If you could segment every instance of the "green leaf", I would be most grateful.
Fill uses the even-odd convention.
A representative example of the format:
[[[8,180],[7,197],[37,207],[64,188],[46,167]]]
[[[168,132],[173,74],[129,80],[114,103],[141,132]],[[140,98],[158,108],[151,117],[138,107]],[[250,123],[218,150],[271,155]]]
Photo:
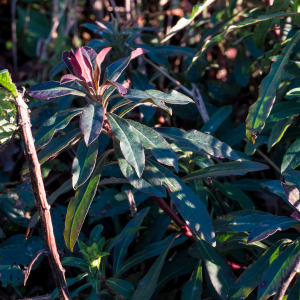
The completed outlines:
[[[102,103],[90,103],[89,104],[85,106],[81,115],[80,122],[80,128],[84,136],[84,140],[87,146],[88,146],[98,137],[101,132],[103,124],[104,116],[105,112]]]
[[[163,39],[161,43],[163,43],[167,41],[168,40],[179,31],[190,24],[197,16],[211,4],[215,1],[213,0],[204,0],[204,2],[200,4],[195,5],[190,16],[181,18],[174,27],[172,27],[170,31],[165,38],[166,39]]]
[[[96,193],[98,185],[100,178],[101,171],[104,165],[106,159],[110,151],[107,151],[101,155],[97,161],[97,163],[93,173],[88,181],[78,188],[73,199],[69,203],[66,217],[65,224],[64,236],[66,245],[69,250],[72,251],[80,232],[83,223],[92,201]]]
[[[255,140],[255,136],[257,132],[261,132],[265,125],[265,121],[268,117],[272,108],[276,96],[276,92],[279,87],[281,81],[281,77],[284,69],[285,64],[287,63],[290,55],[291,54],[295,44],[299,40],[300,32],[297,32],[287,45],[278,59],[272,65],[270,73],[263,79],[260,87],[258,100],[249,108],[249,113],[246,120],[246,138],[254,144]]]
[[[229,105],[221,107],[216,113],[215,112],[212,116],[203,126],[201,129],[201,132],[207,132],[211,135],[213,135],[222,123],[222,122],[228,118],[232,111],[232,106]]]
[[[275,259],[265,273],[261,282],[258,288],[258,294],[257,299],[261,300],[265,300],[275,293],[282,279],[285,275],[292,262],[297,255],[300,249],[299,239],[298,239]]]
[[[197,233],[200,237],[204,239],[210,244],[215,245],[215,236],[213,228],[211,219],[205,206],[192,189],[189,187],[181,180],[170,171],[165,168],[156,162],[152,160],[147,159],[147,164],[153,171],[159,177],[163,184],[167,189],[170,196],[174,204],[178,210],[181,215],[187,223],[190,228]]]
[[[255,206],[252,200],[243,192],[241,190],[226,182],[222,184],[217,181],[214,180],[213,182],[216,188],[217,188],[227,197],[238,202],[243,209],[251,209],[255,210]]]
[[[282,161],[281,168],[281,173],[285,173],[286,168],[290,168],[294,169],[299,166],[300,162],[300,138],[299,138],[294,141],[294,142],[288,149],[285,154]]]
[[[76,267],[82,269],[86,271],[89,271],[90,266],[86,263],[86,261],[77,257],[65,257],[61,262],[63,267],[64,266],[69,266]]]
[[[178,162],[177,157],[175,153],[170,146],[161,135],[154,130],[146,126],[132,120],[128,120],[129,124],[133,127],[137,134],[139,139],[144,147],[147,149],[151,149],[152,153],[159,163],[170,166],[174,166],[178,173]]]
[[[83,290],[89,287],[91,287],[91,283],[88,283],[84,284],[75,289],[70,295],[71,299],[72,299]]]
[[[292,123],[293,122],[293,118],[288,118],[279,121],[275,123],[274,127],[272,129],[268,142],[268,152],[270,152],[271,148],[280,141],[287,129]]]
[[[269,167],[268,166],[257,162],[245,161],[239,162],[241,161],[234,161],[236,162],[232,162],[224,163],[207,167],[192,173],[182,178],[183,181],[193,180],[198,178],[215,177],[219,177],[235,175],[244,175],[249,172],[259,171],[262,170],[269,169]]]
[[[166,193],[159,178],[157,176],[149,167],[145,166],[142,176],[139,178],[136,173],[134,169],[128,164],[123,155],[120,148],[120,144],[118,140],[114,139],[114,144],[115,154],[119,163],[120,168],[125,178],[127,178],[130,184],[137,189],[142,192],[152,196],[161,197],[166,197]]]
[[[295,186],[299,191],[300,187],[300,171],[296,171],[291,168],[287,168],[284,173],[285,179],[286,184],[289,185]]]
[[[234,76],[239,85],[243,87],[247,87],[249,79],[250,74],[248,70],[250,64],[250,60],[246,53],[245,49],[241,46],[238,46],[237,53],[236,57],[234,61]]]
[[[230,268],[228,264],[218,255],[214,248],[203,240],[196,237],[197,241],[196,245],[199,252],[198,254],[202,259],[214,288],[219,296],[222,300],[226,300],[231,286],[235,283],[236,277],[233,272]]]
[[[99,144],[98,138],[87,147],[85,141],[81,140],[78,147],[76,156],[73,161],[72,168],[72,183],[73,187],[75,190],[79,187],[86,182],[91,175],[94,169],[96,162],[98,152]]]
[[[77,277],[73,278],[66,278],[66,282],[68,287],[71,286],[81,280],[89,274],[87,273],[83,273],[85,274],[79,274]],[[54,300],[57,295],[58,297],[59,293],[57,288],[52,292],[51,296],[51,300]]]
[[[135,235],[135,231],[131,233],[127,234],[124,238],[115,245],[114,250],[114,274],[119,270],[123,262],[129,246],[134,239]],[[127,223],[127,224],[123,229],[121,233],[125,234],[126,230],[136,227],[139,227],[142,223],[145,217],[149,211],[149,208],[144,208],[135,215],[134,219],[133,219]]]
[[[40,165],[41,165],[47,161],[50,157],[56,154],[60,151],[66,147],[73,141],[80,136],[81,133],[79,129],[75,129],[70,132],[64,135],[62,134],[50,141],[38,154],[38,158]],[[23,175],[29,172],[29,169],[26,163],[26,166],[23,171]]]
[[[10,74],[8,71],[9,70],[3,69],[5,70],[0,70],[0,85],[2,86],[11,93],[14,97],[18,97],[18,93],[15,84],[12,82]]]
[[[138,101],[145,99],[151,99],[155,101],[162,101],[167,103],[179,105],[183,105],[194,102],[192,99],[182,94],[175,90],[172,90],[167,93],[162,92],[157,90],[153,90],[149,89],[145,91],[143,91],[135,89],[128,89],[126,95],[123,96],[127,98],[130,100],[135,102]]]
[[[144,277],[139,281],[138,286],[131,300],[149,300],[154,292],[165,260],[171,246],[176,237],[173,240],[167,244],[160,255]]]
[[[138,253],[137,253],[125,261],[122,265],[118,270],[114,276],[114,278],[118,278],[121,275],[127,270],[136,265],[146,260],[146,259],[160,255],[165,248],[175,236],[176,234],[174,233],[166,238],[162,241],[151,244],[145,247],[145,248],[142,252]],[[182,243],[187,240],[187,236],[179,236],[174,242],[171,247],[172,248]],[[148,233],[148,229],[145,233],[146,234]]]
[[[118,294],[122,296],[126,299],[131,299],[132,296],[134,292],[134,286],[129,282],[124,280],[112,278],[111,278],[106,281],[106,284]]]
[[[286,99],[294,99],[292,98],[299,97],[300,95],[300,88],[295,88],[287,92],[287,94],[285,96]],[[293,108],[291,107],[296,106],[297,109],[299,106],[299,102],[293,102],[291,103],[287,102],[289,103],[284,102],[286,106]],[[283,103],[278,103],[277,105],[281,104],[282,107],[283,105]]]
[[[6,240],[0,244],[0,266],[1,282],[4,287],[8,284],[15,286],[23,285],[25,276],[23,268],[33,261],[38,251],[44,249],[44,243],[41,237],[35,236],[29,237],[27,240],[23,234],[16,234]],[[33,264],[33,269],[35,269],[41,261],[40,257],[34,265]]]
[[[120,142],[120,147],[124,157],[129,164],[134,168],[139,178],[141,177],[145,164],[145,157],[143,148],[138,137],[136,133],[130,124],[126,120],[122,119],[115,115],[111,113],[106,113],[111,127],[112,132]]]
[[[8,91],[0,86],[0,144],[3,144],[9,141],[16,130],[17,128],[17,114],[16,107],[14,103],[15,100],[13,94]],[[1,77],[1,72],[0,75]]]
[[[68,125],[72,118],[80,114],[82,110],[81,108],[73,108],[66,110],[57,112],[54,116],[50,118],[45,122],[43,124],[34,136],[36,150],[38,150],[43,146],[47,144],[52,138],[54,134],[57,130],[63,129]]]
[[[164,137],[168,140],[172,141],[179,147],[189,147],[194,150],[199,151],[204,151],[211,155],[215,157],[222,158],[227,158],[233,160],[239,159],[239,156],[226,144],[221,142],[217,139],[210,135],[199,132],[195,130],[191,130],[187,132],[181,129],[173,128],[165,128],[161,127],[159,128],[153,128],[158,132]]]
[[[46,99],[59,97],[72,94],[72,95],[84,97],[89,95],[87,91],[78,83],[77,82],[73,82],[69,84],[60,84],[60,82],[53,81],[49,81],[47,82],[39,83],[33,86],[29,89],[28,88],[27,92],[31,97],[39,99]]]
[[[254,30],[253,38],[257,47],[262,48],[266,36],[269,30],[272,25],[278,24],[279,18],[278,20],[270,19],[269,20],[261,22],[258,25]],[[271,15],[280,12],[286,11],[289,5],[289,1],[287,0],[279,0],[275,1],[274,1],[273,5],[268,8],[267,13],[267,15]]]
[[[93,228],[89,237],[89,246],[93,246],[91,245],[95,242],[97,244],[99,243],[102,238],[102,235],[101,234],[104,228],[103,225],[99,224],[97,225]]]
[[[258,225],[250,234],[247,242],[248,244],[265,239],[279,230],[283,231],[293,226],[299,225],[299,221],[292,218],[280,216],[272,220],[267,220]]]
[[[184,287],[182,291],[182,300],[197,300],[201,299],[203,281],[203,277],[202,273],[203,273],[202,261],[200,259],[191,277]]]
[[[292,118],[300,113],[300,104],[299,102],[289,101],[287,102],[282,102],[274,105],[270,115],[266,121],[267,122],[273,122],[282,120],[286,120],[288,118]]]
[[[249,18],[242,22],[238,24],[234,25],[230,25],[221,33],[217,35],[212,38],[207,40],[201,50],[196,54],[191,63],[187,71],[191,68],[192,64],[204,53],[206,52],[208,48],[212,46],[215,43],[219,42],[224,38],[226,34],[232,31],[240,28],[258,23],[264,21],[276,18],[280,18],[284,17],[295,16],[299,15],[299,13],[287,12],[281,12],[276,14],[268,15],[264,15],[254,18]]]
[[[265,273],[269,267],[282,251],[282,249],[291,241],[287,240],[283,240],[285,241],[280,240],[269,248],[258,260],[250,265],[242,274],[238,279],[234,285],[230,288],[229,297],[232,300],[238,300],[247,298],[250,293],[258,286],[262,279]]]

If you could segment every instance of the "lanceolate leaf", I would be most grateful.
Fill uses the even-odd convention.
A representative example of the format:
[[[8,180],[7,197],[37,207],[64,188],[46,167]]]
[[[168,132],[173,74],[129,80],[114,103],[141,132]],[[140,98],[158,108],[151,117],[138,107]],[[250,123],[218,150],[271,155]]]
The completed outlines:
[[[143,91],[135,89],[128,89],[126,95],[123,95],[130,100],[135,102],[138,101],[145,99],[149,99],[150,98],[154,100],[157,100],[172,104],[186,104],[194,102],[193,100],[186,96],[180,93],[175,90],[171,90],[170,92],[166,93],[156,90],[149,90]]]
[[[166,37],[162,42],[163,43],[167,41],[168,40],[179,31],[190,24],[198,15],[212,3],[215,1],[213,0],[204,0],[203,3],[195,5],[190,16],[181,18],[177,23],[171,30]]]
[[[126,120],[122,119],[115,115],[107,112],[108,121],[109,120],[112,132],[120,142],[120,147],[124,157],[129,164],[134,168],[138,176],[141,177],[145,164],[145,157],[143,148],[138,137],[136,133],[130,124]]]
[[[203,271],[202,262],[200,259],[190,279],[186,284],[183,289],[182,294],[182,300],[197,300],[201,299],[203,280]]]
[[[17,89],[16,88],[15,84],[11,81],[11,77],[8,71],[9,70],[3,69],[5,70],[0,70],[0,85],[7,89],[10,93],[11,92],[14,97],[18,97]]]
[[[90,104],[86,105],[81,115],[80,122],[80,126],[81,130],[84,135],[84,140],[87,146],[88,146],[98,137],[101,132],[103,124],[104,116],[105,112],[102,103],[88,103]]]
[[[300,244],[298,238],[294,243],[278,256],[278,258],[274,260],[264,275],[262,280],[258,288],[258,294],[257,299],[261,300],[265,300],[275,293],[282,279],[285,275],[292,262],[300,250]]]
[[[288,240],[281,240],[276,243],[269,248],[258,260],[250,265],[242,274],[238,279],[236,283],[231,287],[229,294],[229,298],[232,300],[237,300],[244,299],[258,286],[262,279],[266,271],[272,263],[278,257],[282,250],[289,242]]]
[[[64,235],[66,245],[68,249],[72,251],[75,244],[79,235],[81,228],[92,201],[96,193],[98,185],[100,178],[101,171],[104,165],[104,163],[110,151],[107,151],[101,155],[98,160],[93,174],[91,175],[90,179],[77,189],[75,196],[71,201],[68,206],[67,215],[66,215]]]
[[[265,121],[269,115],[273,105],[275,98],[277,89],[279,88],[284,67],[287,62],[295,44],[298,41],[300,34],[298,31],[284,49],[282,54],[279,57],[276,62],[272,65],[270,73],[263,79],[260,87],[258,100],[250,107],[248,115],[246,121],[246,135],[249,141],[250,141],[254,144],[255,140],[255,136],[257,132],[261,132],[265,125]]]
[[[76,156],[73,161],[72,168],[72,183],[73,187],[75,190],[80,186],[85,183],[92,173],[94,169],[98,152],[99,144],[98,138],[87,147],[84,140],[80,142],[78,147]]]
[[[300,187],[300,171],[296,171],[291,168],[287,168],[285,172],[284,171],[285,181],[287,185],[290,185],[295,186],[299,191]]]
[[[85,97],[87,95],[87,91],[84,90],[79,84],[75,82],[71,85],[60,84],[60,82],[53,81],[49,81],[49,82],[40,83],[33,86],[29,89],[28,89],[27,93],[32,97],[40,99],[47,99],[52,98],[59,97],[71,94],[73,95]]]
[[[156,260],[147,273],[140,281],[136,290],[131,300],[149,300],[151,297],[156,287],[158,279],[162,269],[165,260],[171,246],[173,242],[176,237],[172,240],[172,241],[167,244],[160,255]]]
[[[287,129],[292,123],[293,122],[293,118],[288,118],[279,121],[275,123],[274,127],[272,129],[268,142],[268,152],[270,152],[271,148],[280,141]]]
[[[81,133],[79,129],[75,129],[70,132],[64,135],[60,135],[49,142],[38,154],[38,158],[39,162],[41,165],[49,159],[49,158],[57,153],[66,147],[73,141],[80,136]],[[29,170],[27,166],[23,171],[23,175],[29,172]]]
[[[73,108],[71,109],[70,109],[58,112],[52,117],[47,120],[40,128],[34,136],[35,142],[35,146],[36,150],[38,150],[52,139],[53,136],[56,131],[64,128],[68,125],[72,118],[80,114],[82,110],[83,109],[77,108]]]
[[[281,184],[283,189],[288,202],[289,202],[292,207],[299,213],[300,213],[300,195],[299,191],[296,187],[292,186],[282,183]]]
[[[161,254],[161,253],[165,248],[166,245],[170,243],[170,241],[174,238],[176,234],[172,234],[166,238],[162,241],[151,244],[145,247],[143,251],[136,254],[131,257],[125,261],[113,277],[117,278],[123,273],[127,270],[143,261],[147,259]],[[186,241],[187,237],[185,236],[181,236],[175,240],[171,247],[172,248]]]
[[[283,231],[293,226],[300,224],[299,221],[292,218],[280,216],[272,220],[267,220],[258,225],[250,234],[247,242],[248,244],[266,239],[269,236],[273,234],[279,230]]]
[[[161,181],[153,171],[149,167],[145,166],[142,176],[139,178],[136,173],[134,169],[128,164],[123,155],[120,148],[120,144],[118,140],[114,139],[114,144],[115,154],[117,158],[122,172],[125,178],[127,178],[130,184],[134,187],[142,192],[152,196],[161,197],[166,197],[166,193]]]
[[[249,172],[259,171],[262,170],[269,169],[269,167],[268,166],[257,162],[245,161],[239,162],[241,161],[234,161],[236,162],[231,162],[219,164],[207,167],[192,173],[182,178],[183,181],[193,180],[198,178],[215,177],[220,177],[234,175],[244,175]]]
[[[160,127],[162,128],[155,128],[155,130],[168,140],[174,142],[179,148],[187,146],[197,151],[204,151],[213,156],[220,158],[227,158],[233,160],[239,159],[239,156],[226,144],[221,142],[217,139],[210,135],[200,132],[193,130],[187,132],[183,130],[175,128],[166,128]]]
[[[227,105],[229,106],[224,106],[221,108],[215,113],[212,116],[204,125],[201,129],[201,132],[209,132],[210,135],[213,135],[219,127],[224,120],[226,120],[231,113],[232,111],[232,106],[231,106]]]
[[[219,256],[213,247],[201,239],[196,236],[197,242],[197,248],[205,266],[207,270],[210,279],[217,293],[222,300],[227,300],[228,293],[231,287],[236,281],[236,277],[233,272],[230,268],[228,264]]]
[[[300,138],[299,138],[294,141],[294,142],[288,149],[285,154],[283,158],[281,168],[281,172],[284,173],[287,168],[290,168],[295,169],[300,163]]]
[[[118,294],[122,296],[126,299],[131,299],[132,296],[134,291],[134,286],[129,282],[124,280],[112,278],[109,278],[106,282],[106,284]]]
[[[129,246],[133,240],[135,236],[135,232],[134,232],[127,234],[122,240],[115,245],[114,250],[114,274],[118,271],[121,266],[123,262]],[[149,211],[149,208],[144,208],[135,215],[134,219],[133,219],[127,223],[127,224],[123,229],[121,233],[125,233],[128,229],[136,227],[139,227],[142,223],[145,217]]]
[[[129,124],[133,127],[137,134],[141,142],[144,147],[151,150],[155,158],[161,163],[170,166],[174,166],[178,173],[178,162],[177,157],[175,153],[170,146],[161,135],[154,130],[137,122],[128,119]]]
[[[296,274],[297,280],[295,284],[294,282],[294,284],[288,295],[288,296],[287,300],[291,300],[300,298],[300,275],[298,274]]]
[[[288,102],[284,102],[276,104],[271,112],[271,113],[266,121],[269,122],[273,122],[282,120],[286,120],[288,118],[292,118],[300,113],[300,103],[298,102],[290,101]]]
[[[163,184],[167,189],[172,200],[174,204],[177,208],[179,212],[185,220],[189,227],[210,244],[215,246],[215,236],[211,220],[205,206],[192,189],[189,187],[181,180],[170,171],[165,168],[158,163],[151,160],[147,159],[147,166],[149,166],[161,180]]]

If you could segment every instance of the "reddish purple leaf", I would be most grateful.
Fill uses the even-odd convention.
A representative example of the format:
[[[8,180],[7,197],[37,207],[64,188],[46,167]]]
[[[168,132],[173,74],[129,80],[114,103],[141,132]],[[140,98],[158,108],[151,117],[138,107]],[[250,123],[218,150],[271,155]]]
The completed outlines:
[[[141,48],[137,48],[137,49],[131,52],[131,59],[133,59],[145,53],[149,52],[148,50]]]
[[[292,206],[299,212],[300,212],[300,198],[299,191],[296,187],[288,185],[284,183],[281,183],[281,184],[283,188],[287,199]]]
[[[79,78],[74,75],[70,74],[66,74],[68,75],[64,75],[61,79],[60,82],[61,84],[65,84],[76,80],[80,80]]]
[[[84,52],[86,53],[85,49],[79,48],[76,53],[75,56],[77,61],[81,68],[82,73],[81,74],[81,75],[87,83],[88,85],[92,87],[94,86],[93,77],[93,72],[91,64],[89,61],[89,59],[82,53]]]
[[[96,69],[97,63],[96,64],[97,54],[94,49],[93,49],[90,47],[86,46],[82,48],[85,50],[82,55],[87,55],[90,62],[92,66],[93,71],[97,70]]]
[[[109,81],[111,80],[106,80],[100,87],[100,95],[103,95],[104,91],[110,86],[113,86],[117,88],[119,93],[121,94],[125,94],[127,93],[127,89],[121,84],[117,82]]]
[[[105,58],[107,54],[111,49],[113,47],[106,47],[108,48],[104,48],[102,51],[101,50],[97,56],[97,60],[96,58],[97,64],[99,67],[100,68],[102,63]]]
[[[72,65],[69,60],[70,56],[71,57],[75,58],[75,55],[72,49],[70,50],[72,51],[64,51],[62,55],[62,58],[65,63],[70,71],[70,72],[74,74],[73,66]]]
[[[298,220],[299,222],[300,220],[300,214],[297,212],[293,212],[291,216],[292,217]]]
[[[73,70],[73,74],[82,80],[86,80],[82,77],[82,71],[80,66],[76,59],[76,58],[71,57],[67,59],[69,60],[69,61],[72,66]]]

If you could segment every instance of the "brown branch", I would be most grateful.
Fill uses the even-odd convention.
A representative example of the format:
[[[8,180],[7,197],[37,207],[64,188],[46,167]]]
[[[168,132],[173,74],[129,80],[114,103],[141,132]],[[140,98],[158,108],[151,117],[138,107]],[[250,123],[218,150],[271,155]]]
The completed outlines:
[[[18,121],[20,128],[21,136],[24,146],[25,153],[30,173],[33,192],[36,200],[41,221],[41,225],[43,233],[43,237],[45,246],[45,250],[48,254],[49,261],[57,289],[58,289],[61,300],[71,300],[64,275],[65,271],[61,265],[59,255],[57,251],[56,243],[53,231],[53,227],[50,212],[50,207],[48,204],[42,177],[41,170],[33,140],[31,129],[31,126],[26,104],[21,93],[19,93],[16,99],[16,104],[18,117]]]
[[[51,300],[51,294],[46,295],[40,296],[39,296],[31,298],[26,298],[22,300]]]
[[[17,58],[17,42],[16,25],[16,6],[17,0],[13,0],[11,6],[12,27],[12,32],[13,50],[13,60],[14,70],[17,71],[18,71]]]
[[[286,291],[288,288],[292,280],[295,276],[296,274],[300,272],[300,252],[299,252],[289,267],[285,275],[282,279],[275,295],[273,299],[274,300],[282,300],[285,295]]]
[[[45,253],[45,250],[43,249],[41,250],[39,250],[36,255],[32,261],[29,265],[27,269],[26,268],[25,273],[24,286],[25,286],[29,276],[32,268],[35,262],[41,254]]]

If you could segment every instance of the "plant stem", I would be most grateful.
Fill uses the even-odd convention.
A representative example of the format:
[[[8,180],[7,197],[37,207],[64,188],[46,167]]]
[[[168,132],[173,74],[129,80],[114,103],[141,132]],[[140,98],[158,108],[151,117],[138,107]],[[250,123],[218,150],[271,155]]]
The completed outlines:
[[[299,0],[294,0],[294,12],[298,12]]]
[[[170,207],[165,201],[162,197],[157,197],[153,196],[153,198],[157,203],[162,210],[170,217],[181,230],[181,232],[187,236],[193,243],[196,242],[196,241],[190,229],[189,228],[178,216]]]
[[[285,275],[282,279],[275,295],[273,299],[274,300],[282,300],[286,292],[286,291],[295,275],[300,272],[300,252],[299,252],[289,267]]]
[[[56,243],[53,231],[53,227],[50,212],[50,207],[47,201],[45,190],[42,177],[41,170],[33,140],[31,129],[31,126],[26,104],[21,93],[19,93],[16,99],[16,104],[21,136],[24,146],[26,158],[29,168],[31,178],[32,188],[39,212],[45,247],[45,251],[48,255],[49,261],[57,289],[58,289],[61,300],[71,300],[64,275],[65,271],[61,265],[59,255],[57,251]]]

